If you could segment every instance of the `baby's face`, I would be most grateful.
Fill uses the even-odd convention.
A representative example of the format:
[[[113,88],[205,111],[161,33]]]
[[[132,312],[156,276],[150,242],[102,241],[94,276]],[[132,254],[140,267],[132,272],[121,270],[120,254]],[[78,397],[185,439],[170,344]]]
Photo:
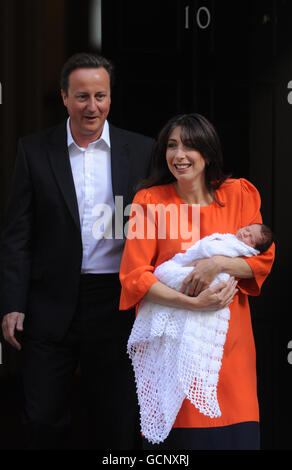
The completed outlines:
[[[261,231],[261,225],[255,224],[254,224],[247,226],[243,227],[237,231],[236,236],[239,240],[243,242],[252,247],[255,247],[257,243],[258,243],[262,242],[262,238],[263,238]]]

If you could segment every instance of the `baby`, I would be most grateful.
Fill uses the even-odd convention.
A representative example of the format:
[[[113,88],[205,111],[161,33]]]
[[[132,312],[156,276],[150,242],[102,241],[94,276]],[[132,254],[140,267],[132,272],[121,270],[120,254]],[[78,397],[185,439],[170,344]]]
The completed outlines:
[[[212,418],[219,417],[221,413],[217,397],[217,385],[225,341],[229,323],[230,311],[228,307],[215,311],[190,311],[158,304],[142,299],[130,336],[127,349],[134,369],[140,412],[141,432],[152,443],[162,442],[167,436],[185,397],[202,413]],[[220,255],[232,257],[250,257],[266,251],[273,242],[272,232],[266,225],[255,223],[237,230],[236,235],[229,233],[224,234],[216,233],[202,238],[183,253],[178,253],[169,260],[156,267],[154,274],[157,279],[175,290],[179,291],[186,276],[194,269],[192,262],[199,259]],[[228,281],[229,275],[221,272],[210,285]]]
[[[251,225],[243,227],[236,232],[236,238],[259,251],[261,253],[265,252],[271,245],[273,241],[273,235],[271,230],[267,225],[256,223]]]
[[[270,247],[273,242],[273,235],[271,230],[268,226],[259,223],[256,223],[240,228],[235,235],[231,233],[214,233],[199,240],[187,250],[185,252],[176,254],[172,258],[156,267],[154,274],[160,281],[172,288],[178,290],[184,279],[193,270],[192,263],[193,261],[218,255],[233,257],[240,256],[250,257],[264,252]],[[218,275],[222,280],[229,277],[222,273]]]

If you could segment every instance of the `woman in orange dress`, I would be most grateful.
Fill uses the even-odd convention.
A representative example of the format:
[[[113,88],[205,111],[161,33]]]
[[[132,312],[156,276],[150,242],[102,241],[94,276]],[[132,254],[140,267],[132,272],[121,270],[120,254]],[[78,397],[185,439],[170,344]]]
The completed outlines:
[[[136,305],[137,310],[143,297],[153,302],[194,311],[202,309],[215,310],[230,305],[230,318],[219,377],[217,394],[222,416],[211,418],[201,413],[186,399],[183,403],[170,433],[164,443],[153,445],[144,439],[144,449],[198,449],[202,450],[229,449],[259,449],[259,410],[257,394],[256,355],[248,299],[248,295],[259,295],[261,286],[271,269],[274,258],[274,244],[265,252],[249,258],[233,258],[218,256],[197,261],[191,274],[186,278],[183,292],[178,292],[161,283],[153,274],[156,267],[179,252],[185,251],[194,241],[193,235],[199,227],[199,239],[216,232],[235,233],[243,226],[262,222],[260,211],[260,196],[256,188],[246,179],[231,179],[223,174],[220,141],[212,124],[198,114],[175,116],[166,124],[159,135],[154,162],[153,174],[142,186],[134,198],[128,234],[120,269],[120,278],[122,286],[120,309],[125,311]],[[172,220],[170,213],[164,219],[164,227],[161,231],[159,213],[150,218],[148,209],[162,204],[167,208],[171,208],[175,216]],[[226,272],[231,276],[229,282],[208,287],[219,272]],[[199,205],[199,217],[194,217],[193,204]]]

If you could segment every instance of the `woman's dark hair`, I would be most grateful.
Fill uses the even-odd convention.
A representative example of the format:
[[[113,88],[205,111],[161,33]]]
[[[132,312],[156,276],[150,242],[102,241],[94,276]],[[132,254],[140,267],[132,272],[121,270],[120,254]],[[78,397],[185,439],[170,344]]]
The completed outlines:
[[[110,77],[111,88],[113,86],[114,74],[114,66],[112,62],[102,56],[91,53],[78,53],[71,56],[66,62],[63,66],[61,73],[60,82],[61,89],[68,95],[69,77],[71,73],[75,70],[79,68],[98,68],[102,67],[106,69]]]
[[[167,164],[166,157],[166,153],[169,137],[173,130],[180,125],[181,129],[181,139],[183,143],[196,149],[202,156],[206,162],[205,173],[205,180],[206,186],[210,193],[215,196],[215,190],[229,177],[224,174],[222,169],[223,161],[220,141],[214,126],[202,115],[193,113],[189,114],[178,115],[170,119],[162,129],[159,134],[153,158],[153,169],[150,177],[140,183],[138,189],[147,188],[158,185],[168,184],[177,180],[170,171]]]

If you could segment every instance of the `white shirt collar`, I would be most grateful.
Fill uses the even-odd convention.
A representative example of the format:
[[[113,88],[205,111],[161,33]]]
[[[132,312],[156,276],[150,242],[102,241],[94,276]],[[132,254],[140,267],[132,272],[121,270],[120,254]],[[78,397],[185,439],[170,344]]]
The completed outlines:
[[[110,144],[109,125],[107,120],[106,120],[103,127],[102,133],[99,139],[98,139],[90,144],[91,145],[101,141],[104,141],[105,143],[108,147],[110,150]],[[72,135],[70,127],[70,116],[67,120],[67,143],[68,149],[72,144],[74,145],[80,150],[84,150],[84,148],[81,148],[75,141]]]

